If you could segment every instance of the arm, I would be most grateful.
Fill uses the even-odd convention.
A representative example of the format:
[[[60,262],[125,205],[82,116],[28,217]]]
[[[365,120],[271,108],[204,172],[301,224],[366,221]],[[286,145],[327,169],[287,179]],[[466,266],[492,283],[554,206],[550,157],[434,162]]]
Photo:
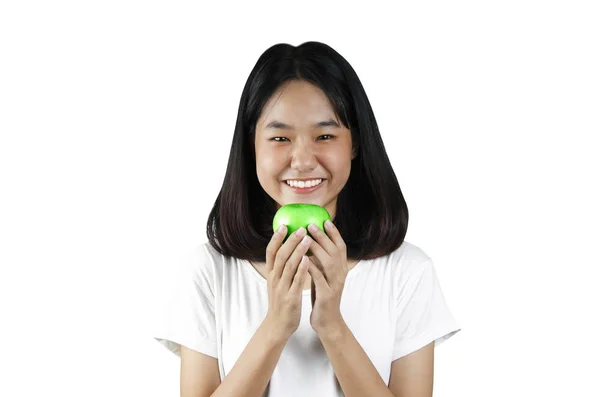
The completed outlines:
[[[365,352],[356,339],[344,321],[340,326],[329,332],[320,336],[321,341],[331,363],[339,383],[346,397],[396,397],[386,385]]]
[[[223,380],[211,396],[212,397],[237,397],[248,396],[257,397],[262,396],[271,377],[287,341],[282,332],[279,332],[269,317],[266,317],[255,333],[229,373]]]
[[[258,397],[262,396],[270,380],[284,348],[288,340],[298,327],[301,318],[302,288],[305,279],[308,273],[308,267],[303,259],[308,247],[303,238],[307,231],[302,228],[282,244],[286,229],[284,225],[274,234],[266,250],[266,268],[268,272],[267,281],[269,304],[267,315],[250,340],[231,370],[210,397]],[[197,397],[201,392],[196,390],[196,395],[190,393],[190,397]],[[196,376],[204,378],[208,371]]]
[[[380,397],[431,397],[433,392],[433,366],[434,346],[433,342],[422,348],[406,356],[392,362],[391,374],[388,388],[367,355],[345,323],[343,323],[333,331],[322,336],[321,341],[326,351],[341,387],[346,397],[363,397],[367,396]]]
[[[415,351],[392,362],[389,387],[394,395],[400,397],[406,396],[423,397],[432,397],[433,393],[434,379],[434,350],[435,342],[432,342],[427,345]]]
[[[390,383],[390,387],[387,386],[375,367],[348,327],[341,314],[340,307],[344,283],[348,270],[345,244],[339,232],[331,222],[327,221],[325,225],[328,231],[327,235],[311,224],[309,229],[315,241],[311,246],[311,250],[318,259],[319,267],[311,259],[309,271],[312,277],[313,309],[310,318],[311,326],[317,333],[331,363],[339,383],[346,397],[432,397],[433,361],[427,362],[429,354],[433,355],[433,345],[423,348],[420,353],[408,355],[413,357],[398,359],[393,366]]]

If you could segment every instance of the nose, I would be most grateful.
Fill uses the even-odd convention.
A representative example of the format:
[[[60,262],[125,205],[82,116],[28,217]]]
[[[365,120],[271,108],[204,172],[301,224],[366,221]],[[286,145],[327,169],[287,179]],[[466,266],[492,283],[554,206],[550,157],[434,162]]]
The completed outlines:
[[[317,160],[310,143],[295,142],[292,154],[291,168],[299,172],[309,172],[316,168],[317,164]]]

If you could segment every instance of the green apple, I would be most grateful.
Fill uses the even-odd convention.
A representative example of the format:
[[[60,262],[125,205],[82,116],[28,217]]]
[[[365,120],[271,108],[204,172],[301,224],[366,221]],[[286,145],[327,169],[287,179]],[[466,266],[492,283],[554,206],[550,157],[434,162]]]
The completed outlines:
[[[307,228],[310,223],[314,224],[324,232],[324,222],[331,219],[330,215],[326,209],[318,205],[301,203],[283,205],[276,213],[273,220],[273,230],[274,232],[283,224],[287,226],[287,234],[284,240],[284,243],[290,235],[301,227]]]

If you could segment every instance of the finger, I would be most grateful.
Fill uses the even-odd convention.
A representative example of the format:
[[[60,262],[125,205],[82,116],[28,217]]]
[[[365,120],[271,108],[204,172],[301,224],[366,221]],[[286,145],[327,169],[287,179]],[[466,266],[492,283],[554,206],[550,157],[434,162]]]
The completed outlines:
[[[312,278],[312,282],[314,283],[316,290],[330,290],[329,285],[324,275],[312,261],[308,257],[309,266],[308,271]]]
[[[281,225],[279,229],[274,233],[267,247],[266,252],[266,268],[268,273],[273,269],[273,265],[275,260],[275,256],[282,243],[284,239],[287,234],[287,229],[286,225]]]
[[[306,253],[310,245],[310,237],[305,235],[299,244],[295,248],[293,252],[287,261],[284,267],[280,282],[290,288],[293,281],[292,279],[296,273],[299,264]]]
[[[303,255],[297,270],[294,276],[290,290],[295,293],[299,293],[303,288],[308,272],[309,264],[309,260],[307,256]]]
[[[342,255],[346,255],[346,245],[343,239],[339,230],[334,224],[334,223],[328,220],[324,225],[326,233],[329,238],[335,245],[342,254]]]
[[[313,255],[316,256],[319,262],[323,263],[329,260],[327,259],[331,257],[330,256],[317,241],[311,238],[311,243],[309,248]]]
[[[296,247],[300,242],[306,233],[306,228],[299,228],[296,232],[291,234],[285,242],[278,250],[275,256],[274,264],[273,269],[275,279],[280,279],[282,275],[285,264],[288,260],[292,253]]]
[[[311,223],[308,227],[308,230],[312,238],[319,243],[319,244],[330,256],[334,256],[338,250],[337,246],[332,242],[328,235],[315,225]]]
[[[332,270],[327,268],[331,266],[326,265],[331,262],[331,256],[321,247],[319,243],[314,240],[312,240],[311,244],[309,249],[317,260],[314,263],[316,262],[320,264],[318,265],[315,264],[322,272],[328,280],[330,279]]]
[[[312,257],[307,255],[307,256],[309,260],[310,258],[312,265],[316,266],[316,267],[321,274],[325,277],[326,282],[329,284],[329,278],[327,273],[323,267],[322,262],[321,264],[319,260],[317,260],[316,255],[312,256]],[[317,244],[313,240],[313,245]],[[314,280],[313,283],[314,285]]]

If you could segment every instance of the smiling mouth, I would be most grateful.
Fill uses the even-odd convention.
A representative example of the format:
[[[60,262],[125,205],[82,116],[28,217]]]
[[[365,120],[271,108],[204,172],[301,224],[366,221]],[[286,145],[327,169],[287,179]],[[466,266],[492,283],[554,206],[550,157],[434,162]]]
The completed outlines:
[[[323,178],[314,178],[316,179],[304,180],[285,180],[284,182],[288,184],[289,186],[293,187],[304,188],[308,188],[316,186],[322,183],[325,179]]]
[[[310,193],[316,190],[322,186],[327,179],[318,179],[316,180],[310,181],[306,184],[303,182],[295,182],[291,184],[289,181],[282,181],[283,184],[297,193]]]

